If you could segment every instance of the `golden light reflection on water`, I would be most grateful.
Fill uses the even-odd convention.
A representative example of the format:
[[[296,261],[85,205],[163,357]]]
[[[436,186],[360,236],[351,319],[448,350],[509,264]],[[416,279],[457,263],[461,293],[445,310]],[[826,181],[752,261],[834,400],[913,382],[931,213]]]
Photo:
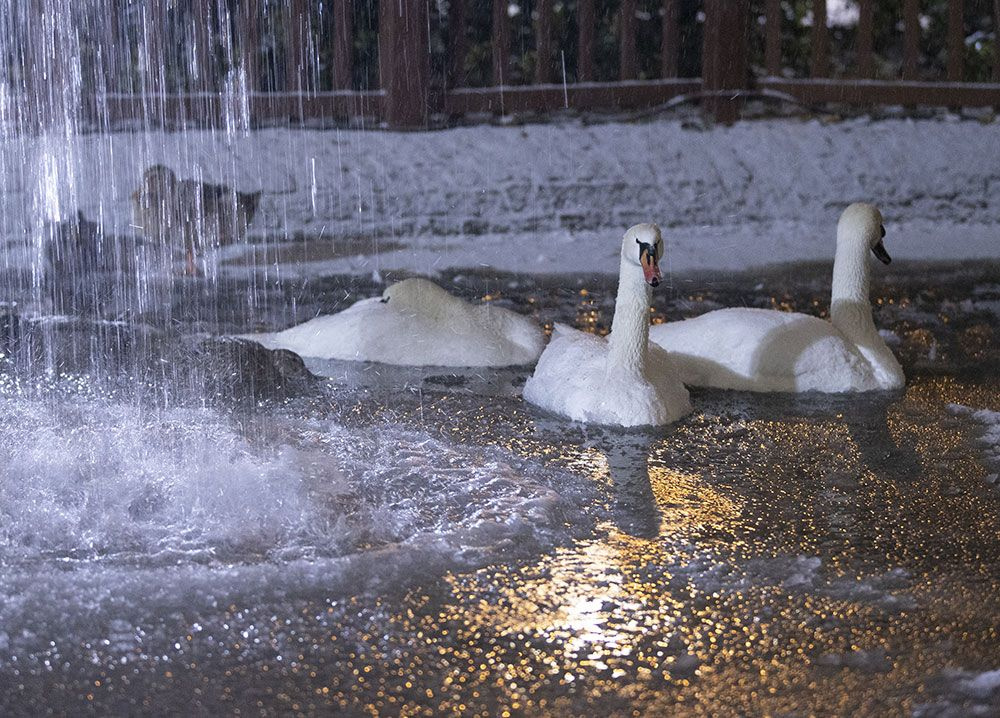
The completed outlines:
[[[738,502],[713,488],[696,476],[660,465],[651,467],[647,477],[659,519],[659,532],[652,538],[635,537],[609,523],[601,527],[602,539],[585,541],[557,551],[542,563],[510,577],[498,600],[479,603],[475,623],[507,636],[532,636],[558,649],[560,658],[547,654],[546,662],[562,683],[572,683],[578,676],[593,672],[613,680],[637,673],[662,680],[675,670],[678,685],[687,685],[693,675],[700,673],[707,657],[685,643],[679,625],[688,620],[685,609],[686,578],[679,578],[682,596],[673,597],[643,577],[642,566],[650,562],[663,567],[678,561],[677,546],[665,538],[676,535],[682,538],[686,532],[721,527],[739,515]],[[577,459],[577,464],[587,464],[591,477],[606,484],[615,484],[614,465],[603,452],[587,448]],[[699,636],[712,636],[715,628],[709,611],[698,612]],[[504,666],[503,674],[526,680],[521,663]],[[463,578],[451,576],[452,590],[460,594],[472,588]]]
[[[742,397],[706,392],[694,396],[700,413],[657,435],[637,441],[552,420],[513,402],[504,412],[476,404],[463,413],[453,398],[426,397],[420,409],[458,440],[489,443],[590,480],[608,509],[592,534],[537,556],[446,577],[443,595],[417,594],[394,620],[412,640],[384,659],[427,693],[372,703],[372,712],[403,706],[408,713],[567,715],[681,715],[812,714],[907,715],[922,701],[928,679],[955,665],[989,671],[1000,667],[1000,521],[996,491],[984,482],[990,470],[974,447],[977,428],[944,407],[952,401],[977,408],[1000,407],[1000,390],[994,382],[925,375],[912,378],[905,394],[856,397]],[[973,326],[965,331],[970,356],[981,351],[985,333]],[[593,306],[581,304],[580,323],[599,326]],[[926,355],[939,343],[931,331],[920,349]],[[341,685],[341,695],[370,694]]]
[[[492,568],[446,579],[464,635],[491,645],[481,678],[507,710],[560,715],[543,697],[555,684],[620,708],[641,704],[647,711],[707,715],[794,710],[902,715],[910,711],[924,679],[952,659],[954,630],[960,630],[966,664],[993,655],[1000,613],[1000,579],[986,575],[982,600],[938,591],[935,581],[951,573],[961,586],[1000,534],[995,501],[980,490],[986,470],[969,448],[969,435],[941,417],[941,404],[958,399],[978,406],[997,399],[997,388],[980,390],[933,378],[914,382],[904,396],[842,401],[826,412],[806,405],[801,415],[789,415],[786,401],[782,418],[701,416],[647,446],[535,448],[615,495],[634,485],[641,474],[656,517],[653,535],[636,534],[614,519],[603,521],[593,537],[556,550],[530,565]],[[956,481],[971,489],[951,495],[943,489]],[[969,516],[973,525],[948,525],[955,515]],[[561,706],[598,705],[579,697]],[[873,572],[864,566],[870,559],[883,566]],[[959,623],[970,628],[941,630]]]
[[[736,497],[726,495],[696,475],[660,465],[649,466],[648,474],[650,485],[660,516],[660,536],[682,535],[710,528],[723,528],[735,521],[740,516],[740,503]]]

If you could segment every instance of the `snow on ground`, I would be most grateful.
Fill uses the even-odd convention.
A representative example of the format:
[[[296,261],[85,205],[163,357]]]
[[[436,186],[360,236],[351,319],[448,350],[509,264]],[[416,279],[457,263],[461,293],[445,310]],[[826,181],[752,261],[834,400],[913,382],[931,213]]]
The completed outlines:
[[[984,432],[980,442],[985,445],[984,454],[991,465],[1000,468],[1000,412],[983,409],[978,410],[955,404],[948,407],[955,414],[970,416],[984,425]],[[993,473],[987,477],[989,482],[993,484],[1000,484],[1000,475]]]
[[[479,126],[418,133],[270,129],[241,134],[208,131],[129,133],[83,136],[68,147],[60,138],[6,140],[0,147],[5,192],[0,199],[0,233],[10,241],[28,236],[31,216],[68,216],[77,207],[119,233],[132,232],[129,197],[146,165],[161,161],[182,175],[264,192],[261,211],[250,232],[257,245],[293,238],[300,241],[280,254],[286,273],[307,274],[402,269],[426,273],[453,267],[536,272],[614,272],[619,235],[633,223],[652,220],[663,225],[668,243],[667,269],[678,272],[700,269],[732,270],[791,261],[831,259],[837,214],[849,201],[868,200],[879,204],[886,215],[889,251],[898,259],[921,260],[1000,257],[1000,125],[954,120],[852,120],[835,123],[782,119],[743,122],[734,126],[704,129],[669,120],[640,124],[570,122],[527,126]],[[247,247],[230,249],[228,264],[237,272],[248,263]],[[274,264],[258,245],[255,264]]]
[[[933,702],[916,706],[913,715],[917,718],[960,718],[966,716],[996,716],[1000,710],[1000,669],[981,672],[969,671],[957,669],[949,669],[942,672],[931,685],[937,695]]]

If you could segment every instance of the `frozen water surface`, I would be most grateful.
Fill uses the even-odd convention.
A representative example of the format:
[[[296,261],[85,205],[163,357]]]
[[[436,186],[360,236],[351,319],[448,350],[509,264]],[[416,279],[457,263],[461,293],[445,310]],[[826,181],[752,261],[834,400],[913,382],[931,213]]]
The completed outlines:
[[[322,378],[288,398],[243,403],[150,401],[146,395],[107,390],[99,376],[6,376],[0,406],[0,714],[250,712],[380,714],[723,715],[745,713],[813,713],[932,716],[1000,713],[1000,518],[995,414],[1000,408],[996,264],[945,267],[902,263],[880,274],[874,296],[877,321],[908,369],[908,387],[900,394],[847,397],[767,396],[696,390],[694,415],[662,430],[626,432],[574,425],[540,413],[517,399],[528,369],[457,371],[326,362],[309,364]],[[677,276],[655,295],[654,321],[689,316],[722,305],[769,306],[819,312],[827,309],[828,267],[802,266],[767,274]],[[611,319],[614,277],[501,277],[451,273],[443,283],[468,298],[485,297],[538,318],[605,332]],[[180,331],[235,332],[286,325],[381,291],[371,281],[326,277],[268,291],[263,318],[225,299],[245,288],[228,285],[210,322],[179,322]]]

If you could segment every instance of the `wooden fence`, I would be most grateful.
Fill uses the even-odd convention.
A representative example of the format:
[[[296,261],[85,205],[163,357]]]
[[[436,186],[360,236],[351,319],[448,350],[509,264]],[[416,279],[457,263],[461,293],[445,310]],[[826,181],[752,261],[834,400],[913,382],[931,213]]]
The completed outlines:
[[[284,67],[261,73],[261,0],[190,0],[201,22],[195,23],[195,63],[212,64],[210,36],[224,19],[233,32],[232,65],[245,69],[246,107],[251,123],[366,118],[393,128],[426,128],[435,116],[561,110],[629,110],[653,107],[678,99],[697,101],[720,122],[736,121],[746,97],[756,94],[784,97],[807,104],[981,106],[1000,106],[1000,0],[992,0],[993,60],[991,82],[963,82],[964,0],[948,0],[947,63],[943,78],[920,77],[920,1],[902,0],[902,61],[898,79],[875,79],[874,0],[858,0],[855,57],[833,77],[826,0],[812,0],[809,69],[806,77],[786,77],[782,43],[782,0],[705,0],[699,5],[700,69],[680,78],[681,12],[688,0],[663,0],[659,10],[659,63],[652,73],[637,44],[637,0],[621,0],[616,16],[618,76],[615,80],[595,81],[596,0],[577,0],[573,9],[576,32],[572,82],[565,73],[565,52],[553,39],[554,0],[532,0],[531,50],[534,54],[533,74],[514,85],[509,79],[512,45],[511,0],[491,0],[490,13],[490,78],[486,86],[464,87],[464,68],[469,55],[469,15],[484,8],[466,0],[450,0],[443,18],[430,0],[378,0],[378,88],[359,89],[355,80],[356,31],[351,2],[338,0],[328,5],[333,18],[318,30],[312,22],[315,7],[311,0],[285,0],[279,4],[282,52],[271,52]],[[227,98],[215,87],[203,86],[199,92],[168,90],[157,70],[165,62],[162,35],[153,30],[140,45],[140,79],[126,87],[110,79],[94,97],[93,112],[111,122],[157,117],[165,121],[219,122]],[[147,0],[142,7],[144,28],[158,28],[165,24],[168,0]],[[432,24],[442,29],[444,63],[434,63]],[[325,88],[317,80],[314,59],[319,47],[327,61]],[[121,30],[121,20],[111,17],[113,31]],[[763,53],[753,58],[751,48],[763,45]]]

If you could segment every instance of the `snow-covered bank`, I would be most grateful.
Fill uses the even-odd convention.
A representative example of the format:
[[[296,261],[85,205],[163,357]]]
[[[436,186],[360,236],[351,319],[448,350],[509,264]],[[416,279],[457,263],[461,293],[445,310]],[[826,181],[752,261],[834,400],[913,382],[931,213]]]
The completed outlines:
[[[864,199],[878,203],[886,213],[889,252],[901,259],[1000,258],[1000,125],[966,121],[864,120],[825,124],[818,121],[768,120],[702,130],[675,121],[587,126],[575,123],[511,127],[480,126],[421,133],[294,130],[264,130],[242,135],[198,131],[182,133],[124,133],[81,137],[69,150],[35,140],[10,140],[1,146],[5,190],[0,201],[0,229],[7,239],[25,236],[26,219],[58,204],[64,217],[76,207],[120,233],[130,231],[129,195],[146,165],[161,161],[186,176],[264,192],[262,210],[251,230],[254,242],[295,239],[309,244],[286,255],[297,272],[369,272],[375,269],[433,270],[486,265],[512,271],[606,271],[613,266],[621,230],[638,221],[655,220],[665,228],[670,270],[733,269],[791,261],[830,259],[837,214],[846,202]],[[51,171],[66,156],[72,157],[72,171]],[[247,255],[247,248],[232,248],[230,255]]]
[[[1000,412],[987,409],[976,409],[954,404],[949,406],[954,414],[970,416],[982,424],[984,428],[981,442],[984,446],[984,454],[988,462],[993,466],[1000,468]],[[992,473],[986,479],[992,484],[999,484],[1000,480],[997,473]]]

